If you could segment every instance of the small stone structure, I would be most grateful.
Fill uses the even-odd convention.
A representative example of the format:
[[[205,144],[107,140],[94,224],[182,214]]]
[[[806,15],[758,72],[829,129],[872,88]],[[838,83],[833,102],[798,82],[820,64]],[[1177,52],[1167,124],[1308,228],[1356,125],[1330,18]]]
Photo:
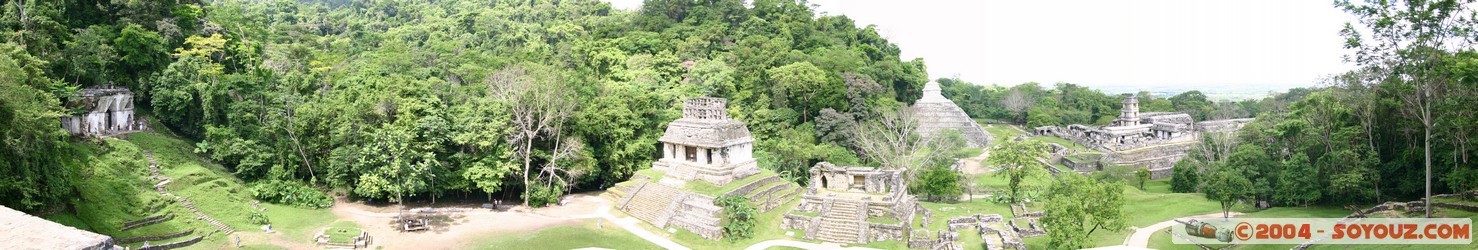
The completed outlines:
[[[1186,156],[1186,151],[1199,142],[1201,133],[1223,133],[1234,132],[1254,119],[1248,118],[1196,122],[1188,114],[1177,112],[1139,112],[1137,97],[1129,96],[1123,100],[1120,117],[1114,120],[1111,126],[1095,127],[1075,124],[1064,127],[1054,126],[1035,127],[1031,133],[1036,136],[1051,136],[1063,138],[1106,153],[1097,162],[1115,165],[1122,165],[1148,168],[1155,179],[1170,177],[1174,163]],[[1051,162],[1068,164],[1080,173],[1098,170],[1105,166],[1076,161],[1064,162],[1060,157]]]
[[[865,167],[844,167],[825,162],[821,162],[812,167],[810,185],[800,204],[782,219],[781,228],[804,231],[806,239],[843,243],[864,243],[889,240],[907,240],[914,217],[919,207],[916,198],[907,193],[902,170],[883,170]]]
[[[119,249],[115,245],[114,239],[108,236],[66,226],[5,207],[0,206],[0,249],[67,249],[96,250]]]
[[[663,157],[652,164],[654,168],[668,173],[668,177],[675,177],[685,181],[702,180],[721,185],[759,173],[757,165],[752,153],[754,139],[744,123],[727,117],[726,100],[721,98],[701,97],[686,100],[683,110],[684,116],[668,124],[665,134],[661,137]]]
[[[89,112],[73,116],[61,117],[62,127],[74,135],[95,136],[101,136],[118,132],[140,130],[144,128],[144,124],[135,119],[133,94],[129,89],[105,85],[78,90],[72,102],[66,106],[85,110]]]
[[[956,104],[943,96],[938,83],[931,81],[924,86],[922,98],[916,101],[911,107],[914,117],[918,123],[918,133],[923,136],[929,136],[944,130],[951,129],[958,131],[967,142],[968,147],[977,147],[981,148],[988,147],[992,137],[977,123],[971,118]]]

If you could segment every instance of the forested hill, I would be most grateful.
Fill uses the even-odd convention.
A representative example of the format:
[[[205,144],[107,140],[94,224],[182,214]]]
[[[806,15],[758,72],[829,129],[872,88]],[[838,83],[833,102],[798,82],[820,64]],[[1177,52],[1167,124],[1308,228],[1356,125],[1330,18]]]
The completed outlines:
[[[71,174],[55,170],[71,138],[56,126],[57,117],[82,112],[62,106],[77,89],[110,83],[134,89],[137,106],[182,135],[198,141],[196,151],[224,164],[245,180],[296,180],[332,188],[344,188],[361,197],[392,199],[468,193],[523,193],[527,184],[538,202],[574,188],[595,189],[623,180],[658,156],[657,142],[665,123],[679,117],[678,100],[694,96],[728,97],[731,116],[751,124],[761,165],[792,174],[820,160],[857,163],[857,156],[847,149],[843,128],[913,101],[926,81],[923,60],[899,58],[900,48],[843,16],[819,16],[803,2],[759,0],[746,7],[743,0],[649,1],[641,11],[621,11],[599,1],[477,1],[473,0],[337,1],[68,1],[22,0],[4,3],[0,96],[0,122],[6,123],[0,193],[7,206],[30,210],[67,198]]]

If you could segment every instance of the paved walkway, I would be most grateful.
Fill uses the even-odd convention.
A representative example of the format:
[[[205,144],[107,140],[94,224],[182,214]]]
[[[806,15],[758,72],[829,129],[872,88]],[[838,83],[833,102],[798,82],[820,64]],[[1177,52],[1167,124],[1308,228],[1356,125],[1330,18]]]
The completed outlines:
[[[1173,219],[1154,224],[1147,227],[1138,229],[1129,237],[1124,240],[1124,246],[1146,248],[1150,238],[1154,233],[1160,232],[1169,227],[1183,224],[1181,224]],[[1223,214],[1219,212],[1215,213],[1177,218],[1182,220],[1191,219],[1222,218]],[[1229,214],[1234,217],[1242,215],[1242,213],[1233,212]]]

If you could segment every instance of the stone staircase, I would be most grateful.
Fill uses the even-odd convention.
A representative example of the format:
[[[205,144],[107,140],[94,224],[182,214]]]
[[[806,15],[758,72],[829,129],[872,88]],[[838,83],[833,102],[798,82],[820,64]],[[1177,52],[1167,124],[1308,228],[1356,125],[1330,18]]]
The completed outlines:
[[[815,239],[829,242],[846,243],[866,243],[865,231],[866,209],[865,205],[858,202],[839,199],[833,199],[830,209],[824,212],[821,216],[817,231],[815,235]]]
[[[667,209],[672,205],[675,198],[679,198],[680,191],[674,188],[658,184],[642,184],[636,188],[624,198],[625,201],[621,203],[621,209],[634,217],[661,227],[665,227],[667,219],[671,216],[666,214]]]
[[[798,197],[804,188],[791,184],[785,184],[782,189],[771,193],[764,198],[755,203],[760,212],[767,212],[772,210],[793,200]]]
[[[173,181],[160,173],[158,164],[152,153],[146,150],[142,150],[150,164],[149,167],[154,178],[162,181],[154,185],[155,190],[162,195],[173,198],[200,218],[208,222],[224,235],[228,235],[235,232],[233,228],[206,215],[198,210],[193,203],[185,198],[170,193],[165,190],[165,185]]]
[[[606,190],[608,191],[601,194],[600,197],[619,202],[624,197],[631,193],[637,184],[625,185],[618,184]]]
[[[722,208],[714,205],[713,199],[705,196],[693,194],[684,195],[684,197],[674,212],[675,213],[669,221],[669,224],[673,226],[686,229],[709,239],[718,239],[722,237],[721,218]]]

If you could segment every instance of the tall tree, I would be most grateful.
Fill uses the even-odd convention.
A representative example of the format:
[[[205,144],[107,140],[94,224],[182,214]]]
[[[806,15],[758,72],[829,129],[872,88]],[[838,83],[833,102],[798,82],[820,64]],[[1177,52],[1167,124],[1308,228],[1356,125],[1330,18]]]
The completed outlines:
[[[0,205],[21,210],[38,209],[65,201],[66,196],[74,192],[71,186],[72,174],[62,164],[62,160],[69,157],[63,154],[63,145],[66,132],[58,126],[57,120],[65,114],[57,97],[52,95],[52,90],[70,88],[62,83],[46,77],[43,72],[46,62],[26,54],[22,47],[9,43],[0,43],[0,128],[0,161]]]
[[[827,84],[827,77],[826,73],[809,62],[798,62],[771,69],[767,71],[778,90],[776,100],[783,100],[782,98],[799,95],[802,106],[801,112],[802,116],[802,122],[808,122],[811,111],[813,99],[818,98],[818,94],[823,91]]]
[[[913,173],[915,169],[925,166],[930,165],[929,160],[934,159],[933,154],[947,154],[933,149],[935,143],[939,141],[937,136],[920,136],[918,132],[919,126],[913,115],[913,111],[905,107],[901,107],[891,113],[885,114],[878,120],[861,124],[855,127],[854,142],[867,159],[877,163],[885,169],[901,169]]]
[[[1049,234],[1049,246],[1053,249],[1078,249],[1090,247],[1092,243],[1090,235],[1098,230],[1117,231],[1126,227],[1123,192],[1123,186],[1113,182],[1098,182],[1078,174],[1064,174],[1058,176],[1049,189],[1045,202],[1045,216],[1041,219]]]
[[[1239,200],[1252,197],[1252,182],[1243,176],[1242,172],[1224,167],[1221,167],[1206,176],[1206,181],[1201,188],[1207,199],[1219,202],[1224,218],[1229,218],[1229,214],[1231,209]]]
[[[1401,1],[1369,0],[1359,4],[1348,0],[1338,0],[1335,5],[1356,16],[1357,22],[1370,32],[1368,36],[1363,34],[1351,23],[1346,23],[1341,33],[1346,39],[1345,48],[1356,50],[1355,56],[1346,59],[1368,68],[1372,68],[1388,81],[1400,83],[1398,88],[1387,90],[1400,97],[1402,114],[1420,123],[1423,129],[1423,150],[1424,154],[1426,202],[1430,203],[1432,175],[1432,130],[1446,115],[1440,110],[1433,110],[1434,104],[1445,98],[1446,90],[1456,79],[1443,73],[1440,64],[1451,51],[1471,47],[1476,38],[1472,29],[1478,24],[1478,13],[1470,4],[1472,0],[1423,0]],[[1430,205],[1426,204],[1426,216],[1431,217]]]
[[[991,154],[987,157],[986,162],[1003,169],[995,172],[1008,180],[1008,187],[1013,202],[1020,199],[1020,186],[1023,180],[1045,174],[1047,166],[1044,162],[1043,158],[1047,157],[1046,145],[1036,140],[1013,140],[1009,139],[995,145],[991,150]]]
[[[84,29],[76,29],[77,33],[72,40],[65,42],[66,48],[63,52],[69,56],[68,62],[71,66],[74,84],[83,84],[79,81],[84,79],[88,81],[87,85],[99,85],[107,83],[109,75],[108,68],[117,61],[117,54],[112,45],[112,32],[107,26],[91,26]]]
[[[509,131],[508,143],[517,149],[513,150],[523,163],[524,205],[529,205],[531,178],[538,179],[533,175],[544,171],[534,172],[535,142],[540,139],[559,141],[563,123],[572,116],[576,104],[573,94],[564,84],[564,80],[552,69],[540,66],[527,67],[523,66],[510,66],[492,74],[485,80],[491,92],[509,106],[509,123],[513,129]],[[552,162],[558,159],[548,159]]]
[[[1035,102],[1028,94],[1018,89],[1014,89],[1001,100],[1001,105],[1014,114],[1017,122],[1021,123],[1025,123],[1025,116],[1027,111],[1032,109]]]

